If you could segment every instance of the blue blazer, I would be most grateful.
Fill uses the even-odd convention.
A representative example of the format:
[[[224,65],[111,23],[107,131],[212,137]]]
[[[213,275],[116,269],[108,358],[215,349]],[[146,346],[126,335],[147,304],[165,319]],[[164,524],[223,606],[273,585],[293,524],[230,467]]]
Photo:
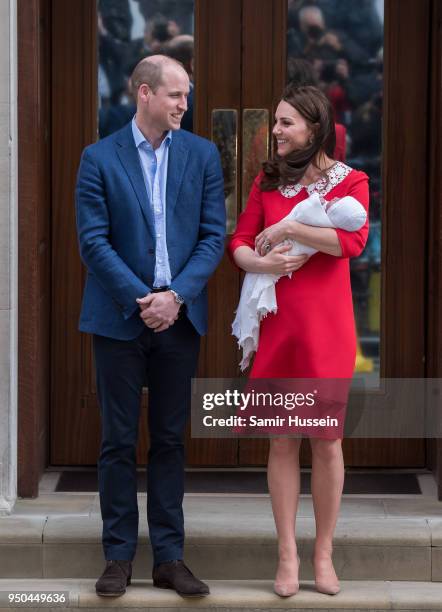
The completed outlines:
[[[88,269],[80,318],[79,330],[122,340],[131,340],[145,329],[136,300],[150,292],[153,284],[155,260],[155,235],[153,214],[144,182],[141,165],[130,122],[119,131],[85,148],[80,163],[76,191],[76,218],[81,258]],[[225,206],[222,172],[218,150],[213,143],[183,130],[173,131],[169,152],[166,197],[166,234],[172,281],[170,286],[185,299],[187,315],[199,334],[207,332],[207,282],[223,256],[225,231]]]

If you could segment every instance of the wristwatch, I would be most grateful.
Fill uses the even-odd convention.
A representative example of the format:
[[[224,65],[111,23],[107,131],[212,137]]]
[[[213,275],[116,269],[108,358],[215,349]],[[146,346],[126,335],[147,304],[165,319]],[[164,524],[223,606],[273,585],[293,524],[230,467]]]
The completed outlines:
[[[168,290],[173,294],[176,303],[180,305],[180,306],[184,304],[185,301],[183,297],[175,291],[171,289]]]

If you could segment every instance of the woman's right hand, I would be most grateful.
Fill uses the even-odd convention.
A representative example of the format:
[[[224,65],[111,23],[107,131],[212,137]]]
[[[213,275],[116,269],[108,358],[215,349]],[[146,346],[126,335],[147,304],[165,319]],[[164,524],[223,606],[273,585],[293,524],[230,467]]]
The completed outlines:
[[[309,257],[306,255],[290,256],[286,254],[293,246],[285,244],[286,245],[276,246],[264,256],[260,257],[260,261],[259,263],[262,273],[273,274],[281,276],[289,274],[299,269],[305,264]]]

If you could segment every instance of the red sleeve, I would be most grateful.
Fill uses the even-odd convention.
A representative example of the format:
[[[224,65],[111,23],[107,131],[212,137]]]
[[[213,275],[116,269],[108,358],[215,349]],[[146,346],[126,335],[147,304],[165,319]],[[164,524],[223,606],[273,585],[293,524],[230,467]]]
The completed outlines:
[[[368,176],[363,172],[353,171],[354,177],[350,185],[347,193],[342,195],[352,196],[363,205],[367,212],[367,220],[363,227],[357,231],[351,232],[341,229],[335,229],[339,240],[342,252],[341,258],[347,258],[358,257],[362,252],[367,241],[369,225],[368,215],[369,197]]]
[[[254,180],[245,211],[240,215],[236,229],[228,246],[228,252],[231,258],[234,251],[240,246],[248,246],[254,250],[255,238],[264,228],[264,217],[262,205],[262,193],[259,186],[262,175],[261,172]]]

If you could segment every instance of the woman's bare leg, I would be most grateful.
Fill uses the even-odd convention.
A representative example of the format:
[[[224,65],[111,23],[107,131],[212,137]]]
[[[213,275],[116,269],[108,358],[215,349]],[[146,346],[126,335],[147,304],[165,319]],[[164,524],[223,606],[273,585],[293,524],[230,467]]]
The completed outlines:
[[[298,581],[299,564],[297,558],[297,549],[295,537],[295,524],[300,488],[299,452],[301,439],[293,438],[275,438],[270,440],[270,447],[268,465],[268,482],[278,539],[279,562],[275,580],[275,584],[290,585],[296,585]]]
[[[323,586],[325,591],[337,591],[339,584],[332,562],[332,551],[333,537],[338,517],[342,494],[344,479],[344,466],[341,440],[311,439],[312,457],[312,476],[311,485],[314,511],[316,523],[316,538],[313,559],[317,586]]]

